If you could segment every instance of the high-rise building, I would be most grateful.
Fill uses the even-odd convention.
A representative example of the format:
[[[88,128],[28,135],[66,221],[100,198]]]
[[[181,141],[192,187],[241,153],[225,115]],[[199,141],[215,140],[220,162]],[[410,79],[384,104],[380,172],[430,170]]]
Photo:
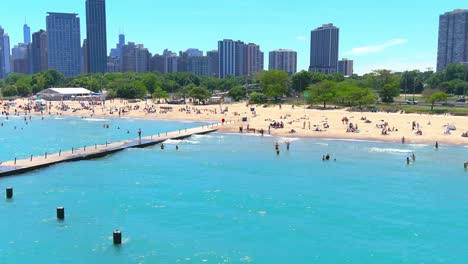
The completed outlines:
[[[337,73],[338,68],[339,38],[339,29],[332,24],[324,24],[323,26],[316,29],[311,32],[310,66],[309,71],[314,72],[318,72],[326,74]]]
[[[219,52],[216,50],[212,51],[208,51],[207,53],[208,61],[208,68],[209,76],[214,77],[219,77]]]
[[[46,71],[48,68],[48,63],[47,40],[47,32],[41,29],[41,30],[32,34],[32,45],[31,49],[32,57],[32,72],[35,73],[43,71]]]
[[[209,58],[206,56],[191,56],[187,58],[187,72],[189,72],[195,75],[200,76],[209,76]]]
[[[151,58],[151,67],[150,71],[155,72],[164,73],[165,69],[165,61],[164,56],[157,54]]]
[[[150,63],[151,53],[149,53],[148,49],[144,48],[144,46],[140,44],[137,45],[133,42],[129,42],[128,44],[123,46],[122,49],[121,68],[122,72],[148,72],[150,69]]]
[[[6,74],[5,73],[5,59],[4,42],[4,30],[0,25],[0,39],[3,41],[0,41],[0,79],[1,79],[5,78]]]
[[[5,78],[6,74],[5,73],[5,47],[4,36],[5,32],[1,26],[0,27],[0,65],[0,79],[1,79]]]
[[[438,56],[437,61],[437,70],[439,71],[445,69],[447,65],[457,63],[468,64],[468,10],[456,10],[440,15],[439,22]]]
[[[80,28],[80,20],[77,14],[57,13],[48,13],[46,21],[47,26],[48,58],[48,69],[55,69],[63,73],[65,76],[70,77],[78,75],[81,73],[81,61]]]
[[[218,42],[219,60],[219,74],[220,78],[225,78],[231,76],[242,76],[244,75],[245,43],[241,41],[235,41],[226,39]]]
[[[289,50],[283,49],[278,49],[280,50],[275,50],[270,52],[269,55],[269,69],[272,70],[279,70],[284,71],[290,75],[296,74],[297,70],[297,52]]]
[[[121,72],[120,65],[120,58],[110,57],[108,57],[107,66],[107,72],[113,73],[120,72]]]
[[[253,43],[248,43],[250,44],[245,45],[244,52],[244,71],[243,75],[248,76],[253,76],[258,73],[264,70],[264,53],[260,50],[260,46]]]
[[[81,50],[82,69],[82,72],[86,74],[87,73],[89,73],[89,60],[88,56],[89,52],[88,43],[87,39],[84,39],[83,42]]]
[[[24,24],[23,29],[24,39],[24,43],[26,44],[30,44],[31,42],[31,32],[30,27],[26,24]]]
[[[107,70],[107,50],[106,11],[105,0],[86,0],[86,19],[87,33],[88,49],[86,54],[87,58],[88,64],[87,72],[92,73],[105,73]]]
[[[31,44],[22,43],[18,43],[20,44],[14,46],[12,50],[12,52],[13,72],[18,73],[31,74],[32,72],[32,63],[31,48]]]
[[[3,37],[3,44],[4,68],[4,73],[5,77],[9,74],[11,73],[11,64],[10,43],[10,39],[8,34],[4,34]],[[1,37],[0,39],[0,43],[2,41]],[[2,56],[0,52],[0,57]]]
[[[353,61],[346,58],[344,58],[338,62],[338,72],[343,75],[346,76],[352,76],[354,72]]]
[[[111,49],[110,56],[111,57],[116,58],[120,58],[121,56],[121,50],[123,45],[125,45],[125,36],[124,34],[120,34],[119,37],[119,41],[115,48]]]

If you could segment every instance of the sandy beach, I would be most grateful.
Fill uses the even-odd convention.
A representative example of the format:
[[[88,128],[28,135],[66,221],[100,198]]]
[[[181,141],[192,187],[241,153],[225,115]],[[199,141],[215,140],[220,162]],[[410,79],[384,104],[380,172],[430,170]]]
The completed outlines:
[[[106,101],[105,105],[89,105],[88,102],[68,101],[64,103],[68,109],[64,110],[59,102],[47,103],[47,110],[42,111],[45,116],[49,114],[89,117],[139,118],[154,119],[221,122],[223,119],[232,123],[221,128],[221,132],[239,133],[242,126],[243,133],[259,133],[263,129],[264,133],[276,136],[291,137],[311,137],[335,139],[370,140],[396,142],[401,142],[404,136],[406,144],[416,143],[435,144],[435,143],[468,146],[468,137],[461,136],[468,131],[468,118],[464,117],[444,115],[427,115],[392,113],[351,112],[346,110],[318,110],[289,105],[278,105],[266,107],[240,103],[202,106],[196,105],[178,105],[156,104],[149,100],[135,103],[117,99]],[[24,106],[29,102],[25,99],[17,99],[15,107],[11,107],[7,110],[10,115],[17,113],[21,115],[25,114]],[[452,124],[457,128],[447,133],[447,124]],[[31,115],[39,115],[42,113],[31,110]],[[242,119],[247,118],[246,122]]]

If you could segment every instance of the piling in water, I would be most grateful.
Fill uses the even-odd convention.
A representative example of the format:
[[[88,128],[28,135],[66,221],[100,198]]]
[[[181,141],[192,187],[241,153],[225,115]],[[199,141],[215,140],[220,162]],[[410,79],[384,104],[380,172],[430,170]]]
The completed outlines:
[[[115,230],[113,234],[113,241],[114,245],[120,245],[122,242],[122,234],[120,230]]]
[[[62,220],[64,220],[65,216],[65,214],[64,207],[57,207],[56,211],[57,213],[57,219]]]
[[[6,198],[8,199],[12,199],[13,197],[13,189],[12,187],[8,187],[7,189],[6,187]]]

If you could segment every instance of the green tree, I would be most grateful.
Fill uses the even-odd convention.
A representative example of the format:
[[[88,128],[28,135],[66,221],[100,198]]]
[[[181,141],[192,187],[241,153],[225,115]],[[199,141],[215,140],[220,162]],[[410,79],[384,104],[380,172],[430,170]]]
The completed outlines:
[[[250,95],[249,103],[252,104],[263,104],[267,102],[268,100],[267,96],[262,93],[252,92]]]
[[[169,93],[158,86],[158,88],[157,86],[152,94],[152,98],[160,100],[161,99],[165,99],[169,98]]]
[[[6,97],[10,97],[17,96],[18,94],[17,88],[13,85],[6,85],[1,89],[2,95]]]
[[[278,101],[278,98],[284,95],[288,92],[288,84],[289,78],[287,73],[283,71],[275,70],[271,70],[269,71],[265,71],[259,74],[257,78],[260,83],[260,86],[264,94],[275,99],[275,101]]]
[[[245,97],[247,93],[247,89],[243,86],[234,86],[229,92],[229,96],[235,101],[239,101],[245,98]]]
[[[326,108],[327,104],[336,101],[337,89],[336,90],[337,84],[337,83],[332,81],[326,80],[322,82],[317,84],[310,85],[306,91],[304,92],[307,96],[307,102],[310,104],[319,103],[323,103],[323,108]]]
[[[192,88],[189,93],[189,96],[204,104],[208,98],[209,99],[211,96],[211,92],[207,89],[204,87],[198,86],[193,88]]]
[[[441,91],[431,90],[426,90],[424,96],[426,97],[426,101],[431,104],[431,111],[433,111],[434,106],[436,102],[442,101],[446,101],[448,96],[447,94]]]
[[[394,101],[394,97],[400,96],[400,76],[394,74],[389,70],[377,70],[372,73],[365,76],[368,81],[368,85],[377,91],[378,91],[382,102],[390,103]]]
[[[156,74],[152,73],[144,73],[142,77],[142,81],[144,84],[149,93],[153,93],[158,86],[159,88],[162,84],[162,81],[158,77]]]
[[[116,91],[117,96],[120,98],[132,99],[136,99],[137,98],[142,99],[146,97],[147,91],[145,86],[142,82],[138,81],[137,81],[126,83],[122,85],[119,85]]]
[[[18,95],[24,97],[28,96],[32,94],[32,84],[31,86],[32,77],[30,76],[25,75],[16,81],[15,85],[18,91]]]

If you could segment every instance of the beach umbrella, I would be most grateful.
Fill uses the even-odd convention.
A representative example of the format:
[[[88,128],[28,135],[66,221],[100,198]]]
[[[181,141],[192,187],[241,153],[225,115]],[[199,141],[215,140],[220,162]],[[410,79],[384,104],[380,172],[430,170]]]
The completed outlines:
[[[454,130],[456,130],[456,126],[453,124],[448,124],[447,128],[450,130],[456,131]]]

